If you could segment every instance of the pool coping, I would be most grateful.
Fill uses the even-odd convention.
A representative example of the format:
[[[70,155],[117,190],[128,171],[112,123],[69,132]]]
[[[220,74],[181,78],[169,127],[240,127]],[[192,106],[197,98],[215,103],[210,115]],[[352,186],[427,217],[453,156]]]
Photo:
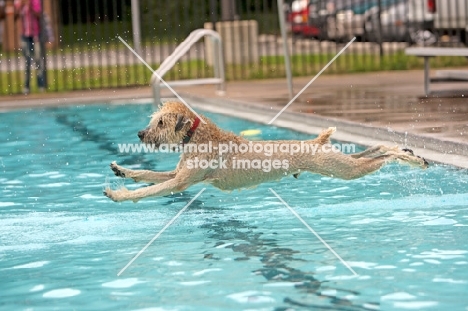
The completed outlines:
[[[333,134],[332,138],[340,141],[359,144],[365,146],[371,146],[381,144],[392,146],[397,145],[407,147],[432,162],[451,165],[460,168],[468,169],[468,145],[426,136],[396,131],[392,129],[365,125],[350,121],[316,115],[285,111],[271,125],[291,129],[300,132],[315,135],[319,134],[323,129],[330,127],[336,127],[338,131]],[[264,104],[256,103],[248,103],[227,98],[206,98],[181,92],[180,96],[189,100],[192,106],[207,111],[232,116],[267,125],[276,114],[278,110],[268,109]],[[446,153],[440,150],[449,150]],[[147,100],[151,102],[153,98]]]
[[[272,125],[290,129],[307,134],[316,135],[326,128],[333,126],[338,130],[331,136],[337,140],[367,146],[382,144],[392,146],[396,144],[410,148],[418,155],[422,156],[430,161],[443,164],[448,164],[459,168],[468,169],[468,144],[456,142],[410,133],[406,133],[387,128],[366,125],[350,121],[306,113],[292,112],[286,110],[281,115]],[[187,99],[193,107],[207,111],[236,117],[259,123],[266,124],[276,115],[277,110],[269,109],[265,104],[235,100],[225,97],[203,97],[186,92],[180,92],[180,96]],[[153,98],[146,92],[136,89],[140,96],[124,97],[118,99],[106,93],[96,97],[78,96],[68,99],[44,98],[33,100],[18,101],[0,108],[0,113],[19,109],[38,108],[90,104],[112,104],[116,105],[129,104],[148,104],[153,102]]]

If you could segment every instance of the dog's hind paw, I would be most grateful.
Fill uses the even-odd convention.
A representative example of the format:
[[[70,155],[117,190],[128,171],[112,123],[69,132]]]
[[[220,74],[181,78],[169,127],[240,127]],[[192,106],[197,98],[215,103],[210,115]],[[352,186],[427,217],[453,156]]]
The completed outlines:
[[[413,150],[412,150],[408,148],[404,148],[403,150],[402,148],[402,151],[408,153],[412,155],[414,155],[414,154]]]
[[[429,167],[429,163],[428,162],[425,158],[418,156],[417,157],[419,158],[423,161],[422,168],[426,169],[425,168]]]
[[[115,175],[119,177],[126,178],[125,173],[122,172],[120,168],[114,160],[110,165],[111,168]]]
[[[418,156],[414,154],[413,150],[412,150],[408,148],[403,148],[402,151],[409,155],[415,160],[411,161],[408,162],[413,165],[418,166],[424,169],[428,168],[429,164],[425,158]]]

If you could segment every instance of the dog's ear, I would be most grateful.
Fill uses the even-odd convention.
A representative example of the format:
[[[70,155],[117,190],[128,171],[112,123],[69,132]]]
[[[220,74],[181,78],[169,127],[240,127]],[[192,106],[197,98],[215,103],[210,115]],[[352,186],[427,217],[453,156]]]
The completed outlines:
[[[180,131],[183,127],[188,121],[187,118],[186,120],[182,114],[178,114],[177,117],[177,121],[175,127],[175,132],[176,132]]]

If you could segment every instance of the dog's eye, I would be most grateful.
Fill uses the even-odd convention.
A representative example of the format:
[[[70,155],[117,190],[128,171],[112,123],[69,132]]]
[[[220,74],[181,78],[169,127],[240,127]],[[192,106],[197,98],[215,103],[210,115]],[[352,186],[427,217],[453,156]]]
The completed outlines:
[[[161,118],[158,123],[158,126],[163,126],[163,122]]]

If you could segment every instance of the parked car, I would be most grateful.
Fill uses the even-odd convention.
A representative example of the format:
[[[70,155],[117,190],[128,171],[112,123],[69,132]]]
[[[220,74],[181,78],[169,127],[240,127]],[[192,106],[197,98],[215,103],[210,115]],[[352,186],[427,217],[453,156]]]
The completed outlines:
[[[319,11],[318,15],[326,16],[318,19],[322,23],[320,28],[322,32],[327,34],[328,39],[340,41],[344,40],[348,41],[355,37],[359,39],[367,39],[371,27],[374,26],[373,31],[377,28],[379,19],[379,5],[382,13],[380,17],[384,26],[389,23],[400,15],[401,7],[391,8],[403,2],[407,3],[405,16],[398,17],[401,21],[396,24],[402,24],[400,29],[396,29],[397,33],[392,35],[397,35],[406,32],[412,34],[407,38],[412,38],[416,35],[420,37],[423,33],[427,38],[427,32],[419,31],[429,29],[433,22],[433,15],[430,11],[431,3],[436,0],[339,0],[325,0],[328,10]],[[396,16],[386,16],[386,14],[391,14]],[[391,31],[389,26],[387,31]],[[370,23],[373,19],[374,24]]]
[[[408,41],[409,35],[407,24],[407,1],[400,1],[380,11],[380,16],[378,7],[371,9],[365,22],[365,33],[366,37],[369,41],[378,42],[381,40],[382,42],[391,41]]]
[[[468,40],[467,36],[468,30],[468,5],[467,0],[431,0],[431,5],[427,10],[431,10],[434,15],[434,29],[440,34],[456,35],[461,42],[468,46]]]
[[[338,39],[338,36],[336,26],[336,13],[348,5],[358,3],[365,0],[314,0],[309,2],[309,15],[308,24],[312,27],[319,29],[319,38],[329,40],[334,40]]]
[[[340,40],[349,40],[356,36],[359,40],[365,37],[365,24],[372,12],[378,11],[379,4],[379,0],[358,0],[350,3],[347,1],[345,6],[338,10],[335,15],[335,19],[330,21],[335,22],[335,39]],[[396,3],[397,0],[380,0],[380,8],[385,10],[390,6]],[[329,25],[333,27],[333,24]]]
[[[425,6],[426,0],[395,0],[395,3],[381,9],[380,16],[380,26],[379,23],[379,11],[378,7],[371,8],[366,14],[367,16],[365,24],[365,37],[370,41],[379,42],[379,40],[386,41],[402,41],[426,45],[435,43],[437,40],[432,31],[434,23],[434,15],[427,10],[427,6]]]
[[[309,9],[309,0],[294,0],[291,4],[287,19],[289,23],[291,31],[293,35],[298,35],[310,37],[318,37],[319,33],[319,29],[308,23]]]

